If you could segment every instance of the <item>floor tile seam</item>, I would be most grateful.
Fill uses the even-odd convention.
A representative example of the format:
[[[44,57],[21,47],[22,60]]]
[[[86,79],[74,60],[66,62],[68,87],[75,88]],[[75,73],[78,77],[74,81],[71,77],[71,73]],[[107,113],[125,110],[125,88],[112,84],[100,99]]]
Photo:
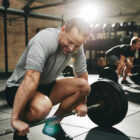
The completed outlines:
[[[10,118],[6,118],[1,120],[0,121],[4,121],[9,119],[10,120],[12,119]]]
[[[140,140],[140,136],[139,138],[131,136],[127,136],[130,138],[139,139]]]
[[[7,112],[3,111],[0,111],[1,113],[12,114],[12,113]]]
[[[92,128],[83,127],[82,125],[82,127],[78,125],[69,124],[65,123],[60,123],[62,124],[75,127],[86,129],[90,129]]]
[[[126,116],[125,118],[127,118],[136,114],[140,112],[140,111],[138,111],[136,112]]]
[[[75,138],[84,134],[89,132],[90,131],[85,131],[87,132],[84,132],[75,136],[72,137]]]

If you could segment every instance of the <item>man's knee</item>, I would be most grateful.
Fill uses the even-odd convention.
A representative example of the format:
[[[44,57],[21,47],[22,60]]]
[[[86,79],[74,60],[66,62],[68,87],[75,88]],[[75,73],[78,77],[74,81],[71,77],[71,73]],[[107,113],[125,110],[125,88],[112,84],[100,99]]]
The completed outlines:
[[[52,104],[49,98],[46,96],[46,99],[43,100],[37,103],[37,101],[35,104],[35,101],[30,103],[28,107],[28,113],[27,111],[28,116],[27,119],[30,120],[31,120],[35,121],[43,119],[48,115],[52,108]]]
[[[83,78],[79,78],[78,81],[78,89],[81,96],[87,96],[89,94],[90,90],[90,86],[88,82],[84,79]]]

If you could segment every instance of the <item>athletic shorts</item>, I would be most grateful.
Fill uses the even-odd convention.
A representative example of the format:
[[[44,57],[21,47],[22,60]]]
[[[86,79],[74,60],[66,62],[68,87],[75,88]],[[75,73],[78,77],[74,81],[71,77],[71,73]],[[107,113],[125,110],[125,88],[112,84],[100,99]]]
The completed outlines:
[[[18,88],[19,87],[16,86],[12,87],[6,87],[5,92],[5,96],[8,103],[10,107],[13,107],[14,100],[16,92],[17,92]],[[45,95],[49,97],[54,86],[56,82],[57,81],[55,81],[51,83],[46,85],[39,85],[39,87],[37,88],[37,92],[38,91]]]
[[[115,65],[115,63],[119,60],[121,59],[119,57],[115,55],[112,55],[107,57],[107,61],[109,65]]]

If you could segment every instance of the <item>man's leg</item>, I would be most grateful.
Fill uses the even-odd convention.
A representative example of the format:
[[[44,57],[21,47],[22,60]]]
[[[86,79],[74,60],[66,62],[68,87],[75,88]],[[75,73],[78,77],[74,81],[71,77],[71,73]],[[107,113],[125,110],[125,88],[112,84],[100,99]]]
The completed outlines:
[[[32,123],[37,122],[45,118],[49,113],[52,108],[52,104],[49,98],[43,94],[39,92],[36,92],[34,96],[27,105],[22,113],[21,115],[20,113],[20,119],[28,123]],[[24,136],[20,136],[15,133],[14,132],[13,139],[14,140],[28,140],[27,135]]]
[[[88,94],[90,90],[90,87],[88,83],[85,79],[81,78],[69,78],[65,79],[57,80],[55,85],[52,91],[50,96],[50,100],[51,100],[53,105],[57,105],[55,104],[60,103],[60,105],[58,109],[55,113],[54,115],[59,116],[63,115],[62,114],[70,112],[78,106],[81,102]],[[59,118],[59,120],[57,120],[57,124],[56,125],[53,121],[53,126],[58,128],[58,131],[52,136],[57,140],[72,140],[72,138],[67,135],[61,126],[59,122],[60,122],[62,118]],[[52,123],[48,122],[44,127],[43,132],[44,133],[48,135],[51,135],[47,133],[46,133],[48,125]]]
[[[39,121],[43,119],[48,115],[52,108],[52,104],[49,98],[43,94],[39,92],[36,92],[35,95],[28,104],[25,109],[23,117],[21,117],[21,119],[27,122],[32,123],[30,122],[35,122]]]
[[[120,63],[120,61],[118,61],[115,63],[117,66],[117,70],[116,71],[118,75],[119,78],[123,73],[125,68],[125,64]]]
[[[76,108],[80,103],[82,99],[88,95],[90,88],[89,83],[88,85],[87,81],[82,78],[69,78],[65,79],[57,80],[52,91],[50,96],[50,100],[44,95],[39,92],[36,92],[34,97],[31,100],[26,107],[24,111],[21,115],[21,119],[29,123],[38,121],[43,119],[47,116],[50,111],[52,107],[52,104],[55,105],[58,103],[60,103],[60,105],[58,109],[55,114],[56,115],[61,115],[61,114],[69,112]]]
[[[129,73],[131,73],[131,69],[132,65],[126,62],[126,67],[124,71],[123,81],[126,81],[126,79]]]
[[[90,88],[89,84],[88,83],[85,79],[81,78],[65,78],[67,79],[63,79],[57,80],[55,85],[50,95],[50,99],[53,105],[60,103],[60,105],[58,109],[55,114],[55,115],[59,115],[70,112],[74,109],[80,104],[83,99],[84,98],[89,94]]]

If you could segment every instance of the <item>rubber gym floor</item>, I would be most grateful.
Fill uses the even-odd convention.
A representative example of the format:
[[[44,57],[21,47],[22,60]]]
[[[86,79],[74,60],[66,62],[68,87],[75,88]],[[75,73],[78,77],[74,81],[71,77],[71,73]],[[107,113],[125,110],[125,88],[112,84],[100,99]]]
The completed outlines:
[[[123,120],[123,121],[116,125],[111,128],[103,128],[99,127],[91,121],[88,117],[89,116],[82,117],[78,117],[75,115],[70,116],[65,118],[61,121],[62,126],[67,134],[71,136],[75,140],[140,140],[140,90],[134,90],[134,89],[123,86],[123,89],[127,89],[128,91],[130,90],[131,92],[126,92],[126,96],[128,96],[128,111],[126,116]],[[2,97],[0,95],[0,131],[10,128],[11,128],[10,121],[12,109],[8,106],[6,100]],[[32,128],[30,129],[30,133],[28,135],[29,140],[53,140],[53,138],[43,134],[42,131],[44,124]],[[98,80],[98,75],[89,75],[89,82],[90,84]],[[4,136],[0,136],[0,140],[12,140],[12,134],[9,134]],[[1,79],[0,82],[0,91],[2,91],[5,87],[5,83],[6,79]],[[52,116],[55,111],[58,107],[60,105],[55,105],[57,106],[54,106],[48,117]],[[119,82],[121,79],[120,77]],[[63,77],[58,77],[61,78]]]

